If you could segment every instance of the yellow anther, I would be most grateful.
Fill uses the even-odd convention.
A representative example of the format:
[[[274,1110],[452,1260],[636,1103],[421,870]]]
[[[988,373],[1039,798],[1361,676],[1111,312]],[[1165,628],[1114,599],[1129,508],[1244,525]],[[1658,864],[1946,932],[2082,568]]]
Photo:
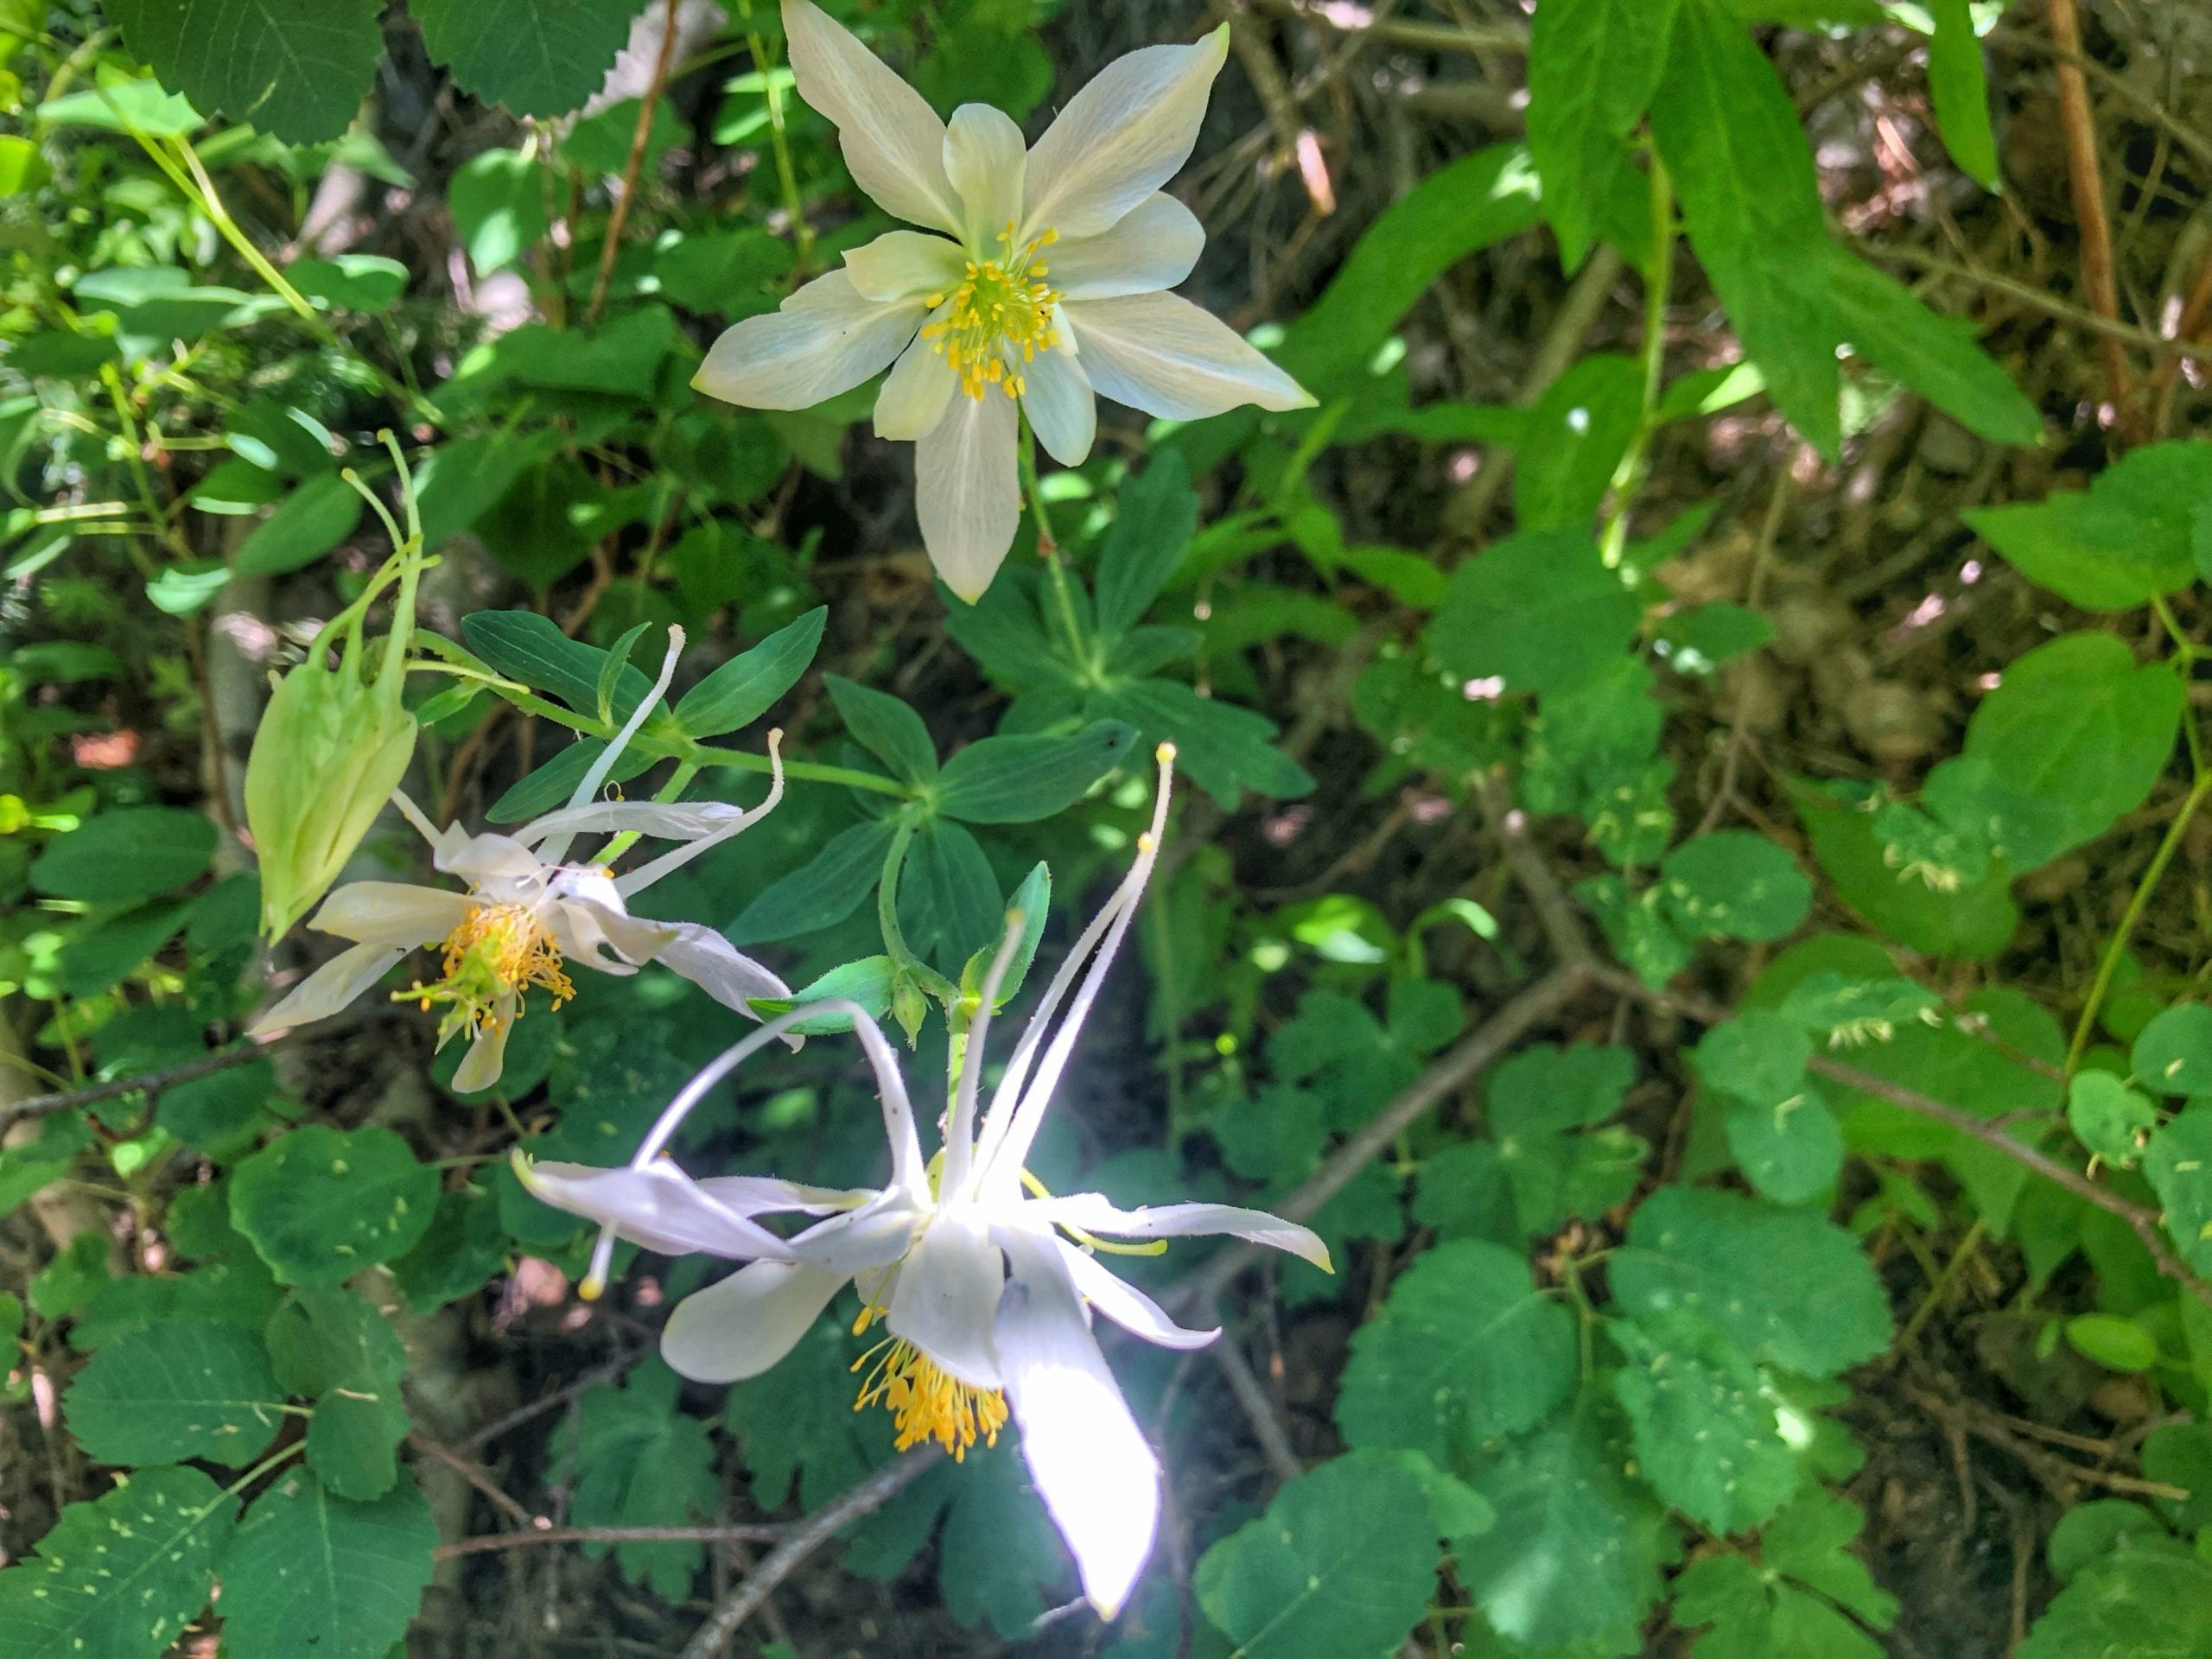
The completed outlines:
[[[1038,351],[1052,349],[1058,339],[1052,322],[1061,295],[1040,279],[1046,269],[1033,259],[1038,251],[1058,238],[1049,229],[1025,243],[1017,243],[1018,226],[1010,220],[998,235],[1001,251],[997,257],[964,262],[965,280],[949,295],[930,295],[926,301],[932,311],[943,311],[920,331],[954,372],[963,392],[979,400],[989,386],[999,386],[1012,397],[1026,392],[1026,380],[1008,372],[1012,364],[1033,362]]]
[[[518,1013],[521,995],[532,985],[550,991],[556,1008],[575,995],[574,985],[563,970],[561,954],[543,921],[526,905],[474,905],[443,944],[442,979],[433,985],[416,985],[394,998],[416,1000],[425,1011],[441,1001],[452,1007],[440,1027],[441,1039],[458,1034],[480,1035],[503,1024],[500,1004],[512,995]]]
[[[880,1403],[894,1413],[895,1449],[903,1452],[933,1440],[959,1462],[978,1440],[992,1446],[1009,1418],[1002,1392],[981,1389],[952,1377],[905,1339],[889,1337],[867,1351],[850,1369],[857,1374],[868,1366],[853,1409],[856,1411]],[[865,1332],[883,1312],[873,1303],[864,1310],[853,1327],[855,1335]]]

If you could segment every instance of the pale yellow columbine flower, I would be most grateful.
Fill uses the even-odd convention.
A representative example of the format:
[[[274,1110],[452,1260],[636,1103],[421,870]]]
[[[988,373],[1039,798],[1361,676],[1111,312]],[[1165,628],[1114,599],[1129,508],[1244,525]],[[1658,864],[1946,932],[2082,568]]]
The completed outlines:
[[[1076,1560],[1088,1599],[1109,1618],[1124,1605],[1153,1545],[1159,1512],[1159,1465],[1103,1358],[1090,1323],[1096,1313],[1141,1339],[1175,1350],[1202,1348],[1220,1332],[1189,1329],[1097,1260],[1101,1236],[1151,1241],[1229,1234],[1330,1267],[1327,1248],[1309,1229],[1258,1211],[1204,1202],[1122,1210],[1099,1192],[1049,1196],[1024,1168],[1032,1146],[1159,854],[1173,747],[1161,746],[1160,798],[1131,872],[1067,954],[1013,1052],[986,1109],[979,1109],[986,1035],[1020,931],[1014,920],[984,982],[936,1158],[925,1159],[897,1057],[871,1018],[853,1002],[810,1003],[778,1018],[719,1057],[676,1096],[630,1164],[611,1169],[517,1160],[524,1185],[543,1201],[601,1224],[588,1286],[595,1294],[616,1237],[668,1254],[699,1252],[749,1264],[677,1305],[663,1333],[662,1355],[675,1371],[700,1382],[728,1382],[760,1375],[786,1356],[845,1284],[855,1284],[862,1304],[856,1331],[883,1323],[888,1334],[862,1358],[859,1405],[889,1408],[901,1450],[933,1440],[957,1458],[1014,1421],[1035,1485]],[[824,1190],[759,1176],[690,1179],[662,1154],[686,1114],[742,1061],[784,1029],[830,1014],[849,1016],[876,1079],[890,1150],[890,1178],[881,1189]],[[779,1212],[828,1217],[782,1241],[753,1217]]]
[[[1166,291],[1188,276],[1205,243],[1198,220],[1161,188],[1188,160],[1228,43],[1226,25],[1195,45],[1143,48],[1113,62],[1072,99],[1033,148],[1004,112],[977,103],[961,106],[947,126],[922,98],[809,0],[784,0],[783,13],[798,95],[835,124],[853,178],[883,210],[930,232],[895,230],[846,255],[844,268],[801,287],[776,313],[741,321],[716,340],[693,385],[730,403],[760,409],[802,409],[846,391],[894,364],[874,406],[879,436],[917,442],[918,511],[925,545],[945,584],[971,603],[988,588],[1020,522],[1017,402],[1047,453],[1066,466],[1085,460],[1096,433],[1095,391],[1159,417],[1192,421],[1248,404],[1281,411],[1314,402],[1294,381],[1206,311]]]
[[[674,627],[655,686],[598,757],[567,804],[505,834],[435,829],[404,792],[394,791],[395,804],[432,847],[434,868],[467,882],[466,893],[404,882],[360,881],[337,888],[308,925],[354,943],[305,979],[255,1025],[256,1034],[293,1027],[336,1014],[372,987],[413,948],[441,945],[442,976],[399,995],[442,1009],[438,1046],[463,1035],[471,1044],[453,1082],[462,1092],[486,1089],[499,1077],[508,1034],[531,988],[548,991],[556,1007],[575,994],[566,970],[571,962],[622,976],[654,960],[696,983],[721,1004],[757,1020],[751,999],[787,998],[791,993],[780,979],[707,926],[631,917],[625,901],[697,855],[752,826],[779,803],[784,788],[776,734],[770,735],[771,790],[760,806],[748,811],[724,803],[597,802],[594,798],[624,747],[664,698],[683,645],[683,631]],[[671,851],[620,875],[599,863],[567,864],[569,844],[580,835],[648,836],[677,842]]]

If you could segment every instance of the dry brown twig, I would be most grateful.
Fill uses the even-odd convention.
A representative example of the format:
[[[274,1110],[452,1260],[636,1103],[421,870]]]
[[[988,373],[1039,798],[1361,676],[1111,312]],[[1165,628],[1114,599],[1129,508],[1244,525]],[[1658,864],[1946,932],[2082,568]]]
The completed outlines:
[[[2107,322],[2120,321],[2115,271],[2093,113],[2082,67],[2083,56],[2076,0],[2049,0],[2049,24],[2058,54],[2056,71],[2060,109],[2066,144],[2069,184],[2082,238],[2082,276],[2091,309]],[[2133,439],[2138,416],[2126,358],[2117,337],[2104,332],[2099,341],[2107,399],[2124,434]]]
[[[587,326],[597,321],[604,302],[619,250],[620,236],[637,189],[658,106],[664,87],[679,33],[678,15],[681,0],[666,0],[663,31],[649,85],[641,100],[619,194],[611,208],[592,291],[584,318]]]

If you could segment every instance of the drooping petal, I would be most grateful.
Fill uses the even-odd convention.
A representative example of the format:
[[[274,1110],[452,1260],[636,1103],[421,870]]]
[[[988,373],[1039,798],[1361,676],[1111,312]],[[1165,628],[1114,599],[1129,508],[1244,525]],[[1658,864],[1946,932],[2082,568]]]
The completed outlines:
[[[790,1241],[794,1256],[810,1265],[848,1274],[861,1274],[892,1266],[909,1251],[917,1228],[927,1213],[900,1192],[892,1192],[863,1209],[835,1217],[802,1231]]]
[[[1158,417],[1179,420],[1204,418],[1249,403],[1273,411],[1309,407],[1315,402],[1293,378],[1209,313],[1175,295],[1150,293],[1061,304],[1059,314],[1076,335],[1085,372],[1097,392]]]
[[[680,1375],[701,1382],[728,1383],[760,1375],[788,1354],[849,1276],[811,1267],[761,1260],[682,1300],[672,1311],[660,1338],[662,1358]]]
[[[912,338],[925,311],[919,297],[893,302],[871,301],[858,292],[847,271],[841,270],[817,278],[792,295],[778,312],[743,320],[717,339],[692,381],[694,387],[729,403],[758,409],[794,410],[805,408],[855,387],[885,368]]]
[[[898,301],[949,292],[962,281],[965,255],[959,245],[944,237],[914,231],[899,230],[884,233],[868,244],[844,254],[845,270],[856,291],[868,299],[881,302]]]
[[[543,880],[543,864],[535,853],[512,836],[491,831],[473,835],[449,825],[433,850],[433,867],[442,873],[458,875],[477,888],[497,890],[497,901],[507,902],[511,895],[504,889],[532,889]]]
[[[1006,1274],[1001,1254],[980,1224],[966,1215],[949,1211],[938,1214],[904,1260],[886,1319],[891,1332],[912,1343],[951,1376],[981,1389],[997,1389],[1001,1382],[993,1349],[992,1324]]]
[[[930,340],[918,338],[906,349],[880,389],[874,411],[874,429],[877,437],[892,441],[918,441],[942,423],[958,388],[958,377]]]
[[[774,1177],[728,1176],[700,1179],[696,1185],[712,1199],[742,1216],[776,1213],[797,1213],[818,1216],[851,1212],[878,1196],[874,1189],[837,1189],[816,1186]]]
[[[666,1160],[656,1160],[641,1167],[626,1165],[609,1168],[550,1161],[530,1163],[518,1158],[514,1168],[524,1186],[543,1203],[613,1230],[620,1237],[666,1255],[703,1254],[728,1259],[790,1260],[791,1253],[784,1241],[734,1209],[720,1202]]]
[[[715,801],[664,803],[647,801],[601,801],[572,809],[563,807],[530,823],[518,837],[526,841],[556,836],[638,835],[678,840],[702,839],[723,833],[733,821],[746,815],[745,810],[732,803]]]
[[[1077,1290],[1054,1242],[1023,1229],[1006,1228],[999,1233],[1014,1274],[998,1307],[995,1335],[1007,1395],[1021,1433],[1022,1452],[1040,1494],[1077,1562],[1086,1596],[1103,1617],[1111,1619],[1124,1605],[1154,1541],[1160,1500],[1158,1464],[1091,1335]]]
[[[1157,1345],[1180,1351],[1194,1350],[1209,1344],[1222,1334],[1218,1327],[1199,1330],[1180,1326],[1149,1295],[1122,1280],[1089,1253],[1063,1240],[1058,1243],[1064,1265],[1079,1294],[1095,1310],[1129,1332]]]
[[[1074,96],[1029,154],[1024,234],[1054,227],[1065,237],[1095,235],[1105,230],[1165,184],[1187,161],[1194,146],[1213,81],[1226,57],[1229,30],[1224,24],[1195,45],[1142,48],[1114,61]]]
[[[1000,250],[999,238],[1017,228],[1022,212],[1027,152],[1019,127],[1002,111],[981,103],[969,103],[957,109],[949,124],[943,156],[946,172],[964,210],[964,231],[968,247],[979,258],[996,256]]]
[[[901,219],[957,234],[960,226],[957,200],[942,164],[944,126],[922,97],[867,49],[854,35],[807,0],[784,0],[782,12],[798,92],[805,103],[825,117],[838,130],[842,151],[856,183],[880,207]]]
[[[604,972],[622,976],[634,972],[639,964],[659,958],[677,937],[680,925],[630,917],[615,892],[611,880],[600,871],[563,870],[554,882],[554,894],[543,912],[556,944],[564,957]]]
[[[413,884],[365,881],[347,884],[333,892],[309,923],[311,928],[362,944],[387,948],[406,948],[442,940],[461,925],[477,905],[468,895]]]
[[[1038,353],[1022,370],[1025,385],[1021,399],[1039,442],[1052,457],[1065,466],[1075,467],[1086,459],[1095,438],[1096,421],[1096,400],[1090,383],[1074,353],[1055,346]]]
[[[518,1016],[520,999],[512,991],[503,993],[494,1002],[492,1022],[479,1030],[454,1076],[452,1087],[456,1093],[474,1093],[489,1088],[498,1081],[503,1071],[504,1052],[513,1021]]]
[[[705,833],[689,836],[681,844],[658,857],[613,879],[617,893],[625,899],[644,890],[712,848],[748,830],[778,807],[785,790],[785,775],[780,755],[781,729],[771,729],[766,741],[772,776],[769,789],[759,806],[741,811],[721,803],[704,804],[706,807],[720,809],[711,821],[714,826]]]
[[[1333,1271],[1326,1245],[1310,1229],[1256,1210],[1211,1203],[1191,1203],[1126,1210],[1116,1206],[1102,1193],[1065,1194],[1032,1205],[1039,1218],[1109,1236],[1143,1239],[1225,1235],[1292,1254],[1325,1271]]]
[[[956,594],[972,604],[983,594],[1011,545],[1020,517],[1016,461],[1017,410],[1014,399],[988,387],[981,397],[957,397],[943,419],[919,440],[917,448],[917,509],[925,543],[936,570]]]
[[[1067,301],[1097,300],[1174,288],[1189,276],[1204,248],[1205,231],[1195,215],[1177,199],[1162,192],[1145,200],[1112,226],[1097,235],[1064,240],[1046,256],[1050,283]]]
[[[327,1017],[342,1009],[371,988],[406,954],[404,949],[371,942],[351,945],[305,978],[251,1027],[254,1035],[288,1029]]]
[[[751,1005],[750,999],[789,999],[791,989],[767,968],[734,949],[720,932],[698,923],[665,924],[675,932],[673,939],[660,949],[657,959],[661,964],[697,985],[721,1005],[756,1020],[762,1016]],[[791,1038],[791,1045],[797,1047],[801,1039]]]

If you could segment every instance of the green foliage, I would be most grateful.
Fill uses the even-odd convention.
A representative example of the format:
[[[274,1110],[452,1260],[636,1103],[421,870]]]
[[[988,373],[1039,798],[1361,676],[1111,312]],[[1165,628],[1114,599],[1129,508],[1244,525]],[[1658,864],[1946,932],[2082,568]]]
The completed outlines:
[[[580,1402],[570,1478],[576,1483],[573,1510],[576,1524],[588,1527],[643,1527],[696,1524],[713,1514],[717,1497],[706,1426],[675,1408],[679,1379],[663,1364],[650,1361],[631,1372],[623,1386],[594,1389]],[[696,1542],[631,1542],[612,1547],[624,1575],[672,1600],[684,1596],[703,1556]],[[588,1546],[594,1554],[607,1554],[609,1545]]]
[[[347,1133],[310,1123],[283,1137],[238,1166],[231,1189],[232,1219],[283,1283],[304,1286],[335,1284],[359,1270],[404,1255],[431,1224],[438,1195],[435,1173],[419,1163],[403,1139],[391,1129],[375,1126]]]
[[[71,1427],[88,1452],[105,1461],[126,1465],[167,1464],[196,1458],[241,1468],[268,1446],[280,1421],[283,1395],[270,1371],[269,1356],[252,1334],[232,1324],[165,1319],[130,1333],[105,1346],[72,1386],[67,1403]]]
[[[276,1659],[309,1649],[321,1659],[378,1659],[404,1636],[431,1576],[437,1533],[429,1508],[411,1479],[401,1481],[375,1502],[356,1503],[334,1495],[305,1471],[289,1471],[247,1509],[234,1534],[224,1567],[222,1604],[226,1645],[242,1659]]]

